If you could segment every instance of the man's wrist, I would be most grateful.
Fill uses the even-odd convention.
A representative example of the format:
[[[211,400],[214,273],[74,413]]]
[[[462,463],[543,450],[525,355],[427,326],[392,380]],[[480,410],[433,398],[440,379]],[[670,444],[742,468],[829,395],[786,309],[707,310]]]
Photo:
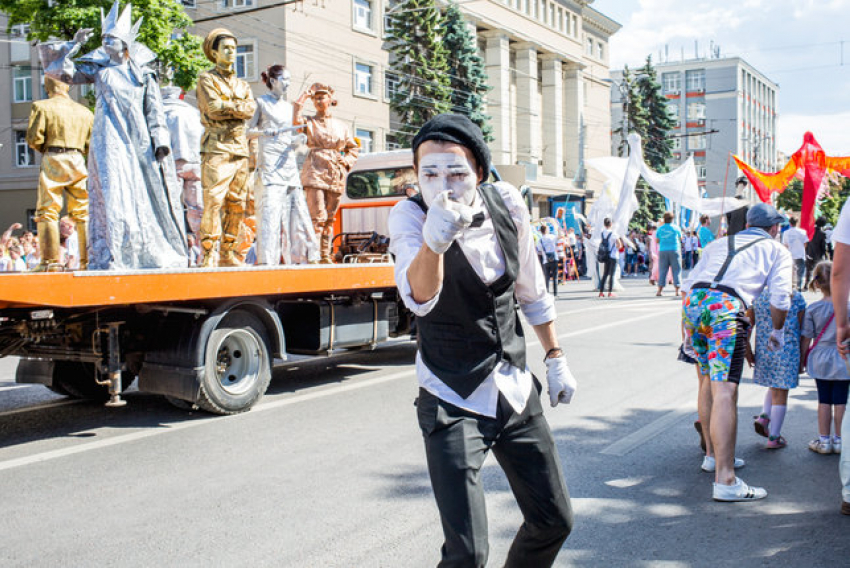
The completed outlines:
[[[554,358],[562,357],[564,355],[563,350],[559,347],[554,347],[549,349],[544,357],[544,362],[549,359]]]

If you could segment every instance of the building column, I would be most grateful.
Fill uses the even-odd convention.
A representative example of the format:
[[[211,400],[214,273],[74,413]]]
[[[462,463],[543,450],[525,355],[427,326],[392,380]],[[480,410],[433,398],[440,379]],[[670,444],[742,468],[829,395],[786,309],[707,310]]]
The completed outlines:
[[[564,148],[564,116],[563,112],[564,100],[564,87],[562,63],[555,55],[541,55],[542,65],[542,99],[543,171],[543,175],[563,177]]]
[[[520,43],[515,45],[516,57],[516,112],[517,160],[537,165],[541,157],[540,145],[541,117],[538,90],[538,57],[535,45],[528,43]]]
[[[483,34],[486,39],[486,47],[485,60],[488,82],[491,90],[487,95],[487,111],[491,119],[493,140],[490,144],[493,163],[497,165],[512,165],[511,154],[510,86],[511,79],[509,37],[500,31],[490,31]]]
[[[581,68],[577,65],[571,65],[564,70],[564,114],[563,118],[564,128],[564,152],[568,177],[575,177],[579,167],[581,154],[581,127],[583,120],[584,101]]]

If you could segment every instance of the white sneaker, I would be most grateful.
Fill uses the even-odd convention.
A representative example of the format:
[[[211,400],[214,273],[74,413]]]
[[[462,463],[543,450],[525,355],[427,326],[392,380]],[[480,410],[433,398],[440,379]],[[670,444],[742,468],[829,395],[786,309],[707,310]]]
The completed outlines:
[[[762,499],[767,496],[766,490],[762,488],[749,486],[739,478],[736,477],[734,485],[726,485],[715,483],[713,485],[713,498],[715,501],[728,502],[749,501]]]
[[[809,449],[817,453],[822,454],[829,454],[833,452],[833,444],[830,439],[830,441],[823,442],[818,438],[814,438],[808,445]],[[840,447],[839,452],[840,454]]]
[[[716,461],[714,457],[705,456],[702,463],[701,467],[702,471],[711,473],[716,471]],[[734,458],[734,469],[739,469],[745,466],[745,460],[738,458]]]

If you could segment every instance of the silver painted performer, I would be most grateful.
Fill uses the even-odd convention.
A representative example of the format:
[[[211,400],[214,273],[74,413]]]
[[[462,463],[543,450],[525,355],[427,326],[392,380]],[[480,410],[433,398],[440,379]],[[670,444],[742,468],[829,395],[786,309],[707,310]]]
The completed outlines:
[[[155,73],[149,66],[157,56],[146,47],[135,41],[141,21],[132,24],[130,3],[119,17],[119,5],[116,1],[108,15],[102,18],[102,47],[77,59],[72,59],[93,33],[90,29],[79,29],[72,42],[55,42],[48,44],[54,55],[44,73],[62,81],[75,84],[95,83],[96,107],[88,161],[90,208],[89,235],[89,269],[183,268],[188,266],[185,230],[181,204],[181,193],[170,151],[170,141]]]
[[[171,139],[171,149],[176,168],[176,176],[182,184],[182,198],[189,231],[198,238],[203,210],[203,188],[201,182],[201,140],[204,130],[198,109],[181,99],[182,89],[175,86],[164,86],[161,88],[165,116]]]
[[[257,222],[256,251],[258,264],[274,265],[280,264],[282,256],[284,264],[318,262],[320,254],[317,241],[303,191],[293,149],[304,138],[292,125],[293,107],[286,99],[286,93],[291,81],[290,72],[280,65],[271,65],[261,77],[271,92],[258,98],[255,114],[248,124],[248,139],[259,141],[259,157],[258,164],[262,188],[255,189],[255,206]]]

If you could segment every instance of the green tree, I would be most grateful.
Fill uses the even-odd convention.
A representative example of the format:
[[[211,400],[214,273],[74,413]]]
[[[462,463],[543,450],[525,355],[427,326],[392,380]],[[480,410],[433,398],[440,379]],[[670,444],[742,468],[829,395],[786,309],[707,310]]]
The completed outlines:
[[[434,0],[403,0],[395,5],[389,13],[389,28],[387,38],[391,55],[391,70],[399,76],[399,85],[391,99],[390,107],[402,125],[400,134],[396,136],[398,143],[409,146],[413,136],[423,124],[435,116],[452,110],[452,102],[449,76],[448,53],[441,34],[445,21]]]
[[[842,177],[840,183],[836,185],[831,184],[828,196],[823,199],[820,204],[820,215],[826,217],[829,223],[833,224],[833,226],[837,223],[841,210],[850,195],[850,179]]]
[[[802,180],[794,179],[785,189],[782,193],[779,193],[776,199],[776,204],[779,209],[798,212],[801,210],[803,185]]]
[[[638,82],[629,68],[625,66],[620,86],[623,105],[622,121],[619,127],[615,131],[620,140],[618,150],[619,156],[625,156],[628,147],[627,138],[629,133],[636,132],[645,140],[648,129],[648,114],[643,104]]]
[[[668,136],[675,123],[668,111],[667,100],[657,79],[657,73],[652,64],[651,56],[648,56],[643,67],[637,70],[636,87],[640,110],[644,116],[639,117],[645,122],[642,133],[644,159],[650,168],[660,173],[669,171],[667,163],[672,156],[672,142]],[[639,208],[634,217],[635,224],[644,228],[649,221],[658,220],[665,211],[664,197],[642,183],[642,191],[638,192]]]
[[[158,57],[160,64],[171,72],[174,84],[186,90],[194,88],[198,73],[210,66],[201,49],[202,39],[184,31],[194,23],[185,13],[181,3],[173,0],[137,0],[132,2],[133,8],[132,17],[133,21],[143,18],[138,40],[152,50]],[[100,11],[108,12],[112,5],[112,0],[0,0],[0,10],[8,15],[7,32],[17,24],[30,24],[29,40],[46,41],[52,39],[71,40],[78,29],[93,28],[96,33],[83,48],[82,53],[96,48],[101,42]]]
[[[479,53],[475,35],[469,28],[459,8],[454,2],[450,2],[445,12],[445,34],[442,42],[448,53],[449,76],[451,91],[452,112],[467,116],[482,129],[485,138],[488,142],[492,140],[490,118],[486,113],[486,103],[484,98],[489,90],[484,62]]]

